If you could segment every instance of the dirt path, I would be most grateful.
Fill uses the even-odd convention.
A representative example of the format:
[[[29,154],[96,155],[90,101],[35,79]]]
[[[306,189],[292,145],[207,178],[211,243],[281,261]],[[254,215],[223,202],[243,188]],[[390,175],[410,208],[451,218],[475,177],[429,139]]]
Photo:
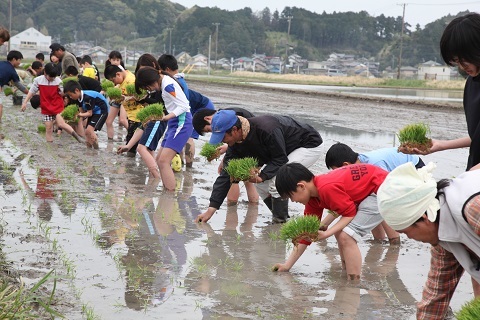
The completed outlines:
[[[298,319],[300,314],[313,318],[323,315],[333,319],[407,319],[413,317],[429,264],[428,247],[405,239],[400,250],[367,241],[360,246],[366,262],[363,271],[365,278],[359,285],[352,286],[342,280],[335,240],[331,240],[311,247],[289,274],[276,274],[269,271],[270,266],[283,260],[289,248],[274,238],[279,226],[269,226],[270,215],[264,206],[250,206],[243,201],[236,207],[223,207],[208,225],[195,225],[191,220],[207,206],[218,163],[208,163],[199,157],[193,168],[176,175],[179,188],[173,197],[145,184],[147,173],[139,157],[117,156],[114,151],[120,142],[106,143],[106,132],[99,133],[100,151],[88,150],[64,134],[49,145],[35,130],[42,121],[38,111],[19,112],[17,107],[7,104],[0,130],[4,137],[1,141],[0,156],[4,162],[2,174],[12,179],[2,179],[3,253],[28,283],[33,283],[52,268],[56,268],[59,277],[57,309],[71,319],[92,318],[141,319],[264,318]],[[458,138],[467,133],[462,109],[363,99],[345,99],[333,96],[214,84],[191,81],[190,87],[211,98],[217,108],[237,105],[258,114],[267,113],[287,114],[315,125],[324,139],[324,151],[335,141],[342,141],[361,151],[392,145],[395,132],[406,124],[421,121],[430,124],[433,138]],[[460,174],[466,162],[466,151],[451,151],[425,157],[430,161],[436,161],[439,167],[437,178]],[[452,305],[456,308],[471,296],[471,287],[463,281]],[[317,172],[326,172],[322,158],[312,169]],[[292,204],[292,213],[301,214],[301,207]],[[116,129],[118,137],[127,133],[122,129]],[[206,138],[197,142],[197,150]]]

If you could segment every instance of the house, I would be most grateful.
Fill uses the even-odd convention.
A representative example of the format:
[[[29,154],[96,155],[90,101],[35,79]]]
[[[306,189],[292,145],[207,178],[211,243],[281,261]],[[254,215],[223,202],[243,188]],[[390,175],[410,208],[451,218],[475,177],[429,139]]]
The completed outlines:
[[[82,51],[80,55],[78,56],[82,57],[85,55],[89,55],[96,64],[104,64],[108,58],[109,52],[108,50],[100,46],[94,46],[94,47],[87,49],[89,50]]]
[[[186,65],[192,58],[187,52],[183,51],[182,52],[175,56],[176,60],[177,60],[178,64]]]
[[[237,71],[246,71],[253,70],[253,59],[246,57],[240,57],[242,58],[235,59],[234,62],[234,70]]]
[[[451,68],[445,65],[430,60],[419,65],[417,70],[418,76],[417,74],[419,80],[427,79],[442,80],[450,80],[452,73]]]
[[[36,53],[42,52],[49,55],[50,51],[49,47],[52,41],[50,36],[46,36],[37,30],[35,28],[31,27],[15,35],[10,38],[10,50],[15,50],[20,51],[25,58],[35,58]]]

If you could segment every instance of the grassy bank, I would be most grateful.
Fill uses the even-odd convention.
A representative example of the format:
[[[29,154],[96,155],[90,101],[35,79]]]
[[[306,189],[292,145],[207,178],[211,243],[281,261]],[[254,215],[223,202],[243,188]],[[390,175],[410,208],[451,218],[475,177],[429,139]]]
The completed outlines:
[[[194,78],[201,75],[204,81],[224,83],[230,83],[251,81],[278,83],[290,83],[316,85],[332,85],[366,87],[406,88],[436,89],[439,90],[463,90],[465,80],[438,81],[436,80],[413,80],[399,79],[375,78],[353,77],[339,77],[319,76],[296,74],[288,74],[286,75],[280,74],[254,73],[252,72],[239,71],[234,73],[220,72],[213,72],[207,80],[204,79],[205,73],[192,73],[188,76]]]

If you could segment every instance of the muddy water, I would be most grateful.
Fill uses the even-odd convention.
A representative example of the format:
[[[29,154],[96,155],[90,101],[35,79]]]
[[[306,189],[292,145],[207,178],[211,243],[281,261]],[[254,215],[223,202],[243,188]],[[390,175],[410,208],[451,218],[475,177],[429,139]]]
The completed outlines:
[[[311,246],[289,273],[276,274],[269,269],[274,263],[284,261],[292,247],[275,239],[279,226],[268,225],[271,215],[264,205],[248,205],[243,189],[240,204],[232,207],[223,206],[208,224],[195,224],[193,220],[207,205],[218,162],[209,163],[199,157],[192,168],[176,174],[177,189],[174,195],[165,193],[147,178],[147,173],[139,158],[115,155],[114,151],[120,142],[102,143],[100,151],[87,151],[64,134],[47,146],[43,136],[34,133],[41,116],[31,109],[23,115],[7,102],[1,133],[5,135],[0,147],[2,187],[3,251],[30,284],[54,267],[57,271],[59,300],[57,308],[71,320],[95,316],[104,319],[282,319],[317,318],[346,319],[414,319],[416,301],[420,298],[429,265],[429,246],[404,239],[400,249],[373,242],[368,238],[359,245],[364,258],[363,277],[361,283],[349,283],[342,272],[335,240],[330,239]],[[259,114],[271,112],[289,114],[316,127],[324,138],[324,150],[337,141],[343,141],[359,152],[394,145],[394,131],[404,124],[421,119],[432,119],[432,133],[438,138],[461,136],[465,131],[461,111],[420,109],[399,105],[380,105],[369,102],[299,96],[279,97],[278,93],[251,90],[247,96],[241,91],[234,95],[232,89],[195,84],[191,86],[208,95],[217,106],[239,105]],[[449,177],[462,173],[467,155],[463,149],[424,157],[424,161],[435,161],[438,165],[437,178]],[[469,281],[465,276],[451,304],[455,311],[472,296]],[[312,169],[318,173],[326,171],[323,157]],[[301,214],[301,206],[293,203],[290,207],[293,214]],[[100,141],[106,141],[106,133],[100,132]],[[117,136],[123,136],[125,131],[117,128]],[[199,150],[206,137],[196,143]]]

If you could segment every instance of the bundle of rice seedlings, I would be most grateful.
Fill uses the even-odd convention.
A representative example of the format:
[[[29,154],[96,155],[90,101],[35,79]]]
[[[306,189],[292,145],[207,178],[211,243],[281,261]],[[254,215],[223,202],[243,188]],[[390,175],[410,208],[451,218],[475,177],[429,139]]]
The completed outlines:
[[[226,168],[225,167],[226,172],[230,175],[230,180],[233,182],[246,181],[258,174],[258,163],[257,159],[250,157],[245,157],[247,158],[235,159],[230,160]]]
[[[78,82],[79,81],[77,77],[67,77],[62,80],[62,84],[64,85],[70,81],[74,81]]]
[[[120,88],[114,87],[108,87],[106,91],[106,95],[112,100],[117,100],[121,99],[122,95],[122,92]]]
[[[26,70],[32,65],[28,63],[26,63],[22,65],[22,67],[25,71]]]
[[[125,87],[126,89],[126,95],[132,96],[136,95],[135,85],[133,84],[129,84]]]
[[[407,153],[411,153],[414,148],[424,151],[428,151],[428,150],[432,145],[432,140],[426,136],[430,133],[430,129],[428,125],[423,123],[414,123],[406,126],[399,131],[398,136],[400,144],[399,151]]]
[[[220,156],[220,151],[217,149],[223,144],[215,144],[205,143],[202,147],[201,152],[200,150],[200,155],[206,157],[209,162],[210,162],[216,159]]]
[[[107,89],[115,86],[115,84],[111,81],[107,79],[103,79],[101,83],[101,86],[103,91],[107,91]]]
[[[46,133],[46,126],[43,124],[39,124],[37,128],[37,131],[40,133]]]
[[[321,226],[320,220],[317,216],[313,215],[306,215],[304,216],[296,217],[291,219],[284,224],[280,230],[280,238],[285,241],[292,239],[291,240],[296,247],[301,240],[316,241],[318,236],[318,232]]]
[[[477,298],[463,305],[461,309],[455,314],[457,320],[473,320],[480,319],[480,299],[478,298]]]
[[[136,115],[137,119],[145,126],[149,121],[157,121],[162,119],[164,114],[163,110],[164,108],[163,104],[157,103],[153,104],[151,104],[145,107],[139,111]]]
[[[78,118],[77,116],[79,112],[78,107],[76,104],[72,104],[65,107],[65,108],[61,114],[61,115],[67,123],[68,122],[76,123],[78,122]]]
[[[14,93],[12,88],[10,87],[5,87],[3,90],[3,91],[5,95],[5,96],[9,96],[13,94]]]

